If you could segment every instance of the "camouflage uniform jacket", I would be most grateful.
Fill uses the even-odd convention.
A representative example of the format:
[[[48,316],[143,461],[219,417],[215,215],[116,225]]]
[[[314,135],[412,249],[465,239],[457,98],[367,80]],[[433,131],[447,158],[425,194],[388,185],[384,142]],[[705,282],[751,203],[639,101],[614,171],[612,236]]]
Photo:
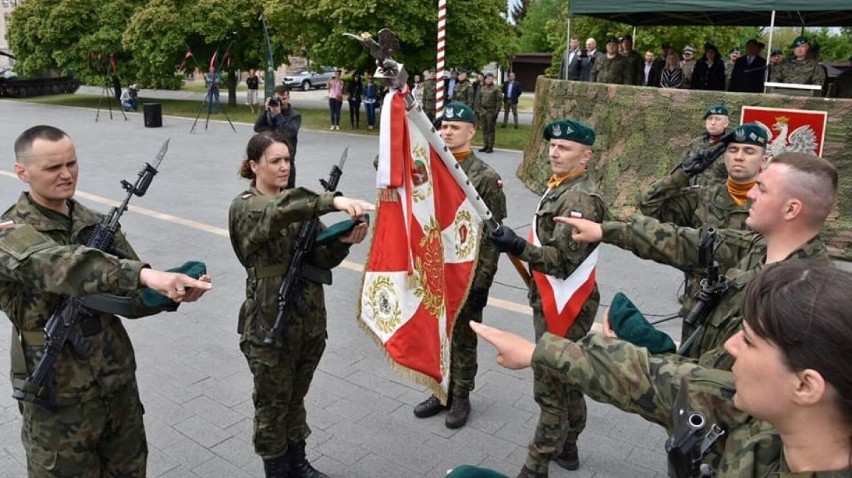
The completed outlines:
[[[777,432],[768,424],[733,408],[734,382],[729,372],[704,368],[674,355],[656,356],[649,354],[647,350],[619,340],[606,338],[599,334],[590,334],[575,342],[547,333],[538,341],[532,359],[532,365],[537,375],[546,374],[568,386],[577,387],[594,400],[614,405],[622,410],[639,415],[648,420],[664,427],[671,436],[674,430],[674,418],[680,392],[685,385],[686,409],[703,413],[709,425],[715,424],[726,429],[726,434],[712,446],[702,461],[715,469],[716,476],[738,478],[780,476],[812,476],[808,475],[777,475],[773,473],[786,466],[782,461],[782,444]]]
[[[291,260],[293,247],[303,222],[336,210],[333,206],[333,198],[340,193],[323,193],[318,195],[304,188],[288,189],[275,196],[264,195],[252,186],[233,200],[229,212],[229,234],[233,249],[239,261],[247,270],[246,296],[239,313],[238,331],[241,335],[241,340],[262,346],[264,338],[272,327],[277,315],[278,293]],[[301,315],[293,301],[285,313],[284,320],[288,323],[303,323],[307,335],[314,336],[326,333],[326,315],[323,286],[319,283],[306,279],[302,282],[303,288],[297,294],[307,306],[307,313]],[[307,262],[320,269],[330,269],[340,264],[349,252],[349,245],[336,241],[327,245],[315,245]]]
[[[490,210],[495,220],[501,223],[507,216],[506,198],[502,188],[502,180],[499,174],[489,165],[480,159],[471,151],[470,157],[460,163],[462,169],[468,177],[471,183]],[[489,290],[497,271],[500,252],[489,240],[481,240],[480,248],[473,281],[471,289]]]
[[[463,103],[471,107],[475,106],[474,105],[474,90],[469,80],[465,80],[464,82],[457,84],[454,90],[452,101],[459,102]]]
[[[429,79],[427,79],[422,82],[423,94],[422,96],[423,100],[422,107],[427,113],[431,113],[434,117],[436,106],[436,81]]]
[[[745,230],[749,207],[748,202],[739,207],[733,202],[725,184],[713,184],[698,188],[690,188],[690,178],[678,167],[670,176],[654,182],[646,193],[642,194],[639,206],[642,213],[660,221],[686,227],[699,228],[703,227],[706,210],[707,225],[719,229]],[[700,282],[705,272],[699,268],[691,274],[690,286],[685,292],[681,315],[685,317],[696,303],[695,296],[700,290]]]
[[[628,80],[631,85],[642,86],[644,81],[644,59],[636,50],[632,50],[628,53],[620,53],[627,61],[627,70],[629,78]]]
[[[700,184],[706,186],[723,183],[728,179],[728,173],[723,158],[720,158],[705,171],[699,175],[693,180],[693,184]],[[682,156],[681,162],[684,162],[702,149],[711,149],[717,142],[706,131],[693,139]],[[725,131],[719,137],[724,136]]]
[[[591,73],[590,81],[593,82],[615,84],[631,84],[631,76],[629,70],[630,66],[626,57],[617,54],[613,58],[603,55],[596,60]]]
[[[734,334],[740,328],[743,293],[746,285],[763,268],[766,258],[766,246],[762,236],[754,232],[723,229],[716,232],[722,245],[716,250],[715,259],[720,265],[720,272],[729,280],[729,286],[707,317],[706,328],[687,354],[693,358],[701,357],[701,363],[716,368],[730,367],[730,359],[721,348],[725,340]],[[638,257],[673,266],[686,272],[693,272],[699,268],[698,249],[700,230],[667,224],[645,216],[634,216],[629,223],[613,222],[603,222],[603,241],[633,252]],[[829,261],[826,246],[817,235],[784,260],[812,260]]]
[[[135,378],[136,363],[131,342],[119,318],[110,314],[89,311],[92,316],[81,320],[81,333],[92,346],[94,354],[88,359],[77,359],[68,347],[64,347],[56,364],[55,396],[58,407],[73,404],[111,394]],[[38,339],[52,313],[60,303],[61,295],[39,287],[26,287],[21,285],[42,286],[38,281],[21,283],[4,282],[0,296],[0,306],[23,336],[23,346],[27,372],[31,373],[42,356],[44,344]],[[29,194],[24,192],[16,203],[3,214],[3,220],[11,219],[20,224],[25,224],[57,245],[81,245],[103,217],[72,199],[68,201],[70,217],[39,206],[31,200]],[[138,289],[133,296],[133,317],[150,315],[167,309],[151,309],[143,306]],[[120,230],[115,239],[116,248],[128,254],[134,261],[138,257]],[[46,269],[59,275],[76,274],[74,266],[62,260]],[[82,249],[74,253],[74,258],[96,256],[95,262],[102,262],[102,254]],[[135,277],[123,276],[118,278],[119,282],[127,282],[138,286],[138,269],[126,271],[136,273]],[[38,250],[39,244],[34,242],[33,249]]]
[[[499,87],[493,84],[489,86],[485,84],[480,87],[477,97],[477,109],[476,113],[481,114],[490,114],[495,115],[499,112],[502,105],[503,94]]]
[[[682,89],[690,89],[692,76],[696,65],[696,60],[683,60],[680,62],[680,66],[683,72],[683,80]]]
[[[825,70],[816,60],[809,58],[802,60],[798,60],[794,58],[790,58],[782,63],[772,71],[772,81],[782,83],[788,83],[818,85],[822,86],[825,82]]]
[[[557,216],[569,216],[572,211],[581,213],[582,217],[599,223],[607,218],[607,209],[602,199],[598,194],[594,182],[588,173],[546,191],[535,213],[535,223],[531,226],[535,228],[541,247],[528,243],[519,257],[528,263],[531,269],[561,279],[568,278],[596,248],[598,244],[589,244],[579,243],[571,239],[571,228],[552,219]],[[581,336],[588,332],[595,318],[600,300],[600,295],[596,284],[593,291],[581,309],[572,330],[576,326],[582,333],[576,336]],[[531,281],[528,295],[531,306],[536,314],[543,318],[541,298],[536,286],[535,281]],[[537,336],[544,331],[537,331]]]

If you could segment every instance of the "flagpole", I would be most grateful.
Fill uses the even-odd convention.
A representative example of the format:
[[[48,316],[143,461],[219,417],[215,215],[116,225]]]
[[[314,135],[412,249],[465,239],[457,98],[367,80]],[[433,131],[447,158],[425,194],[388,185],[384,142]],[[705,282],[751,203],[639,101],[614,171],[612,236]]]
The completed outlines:
[[[436,109],[435,113],[436,117],[441,117],[444,106],[444,82],[445,60],[446,15],[447,17],[446,0],[438,0],[438,19],[437,42],[437,56],[436,79]]]

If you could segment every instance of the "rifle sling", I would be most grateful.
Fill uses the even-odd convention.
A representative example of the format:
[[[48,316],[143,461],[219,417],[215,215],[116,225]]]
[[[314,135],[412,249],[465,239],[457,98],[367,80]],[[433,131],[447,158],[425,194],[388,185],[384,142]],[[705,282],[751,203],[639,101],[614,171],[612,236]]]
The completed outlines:
[[[255,268],[251,267],[247,268],[248,277],[253,280],[264,279],[275,277],[280,277],[286,275],[290,264],[274,264]],[[332,275],[331,270],[320,268],[308,263],[302,263],[301,276],[306,279],[321,284],[332,285]]]

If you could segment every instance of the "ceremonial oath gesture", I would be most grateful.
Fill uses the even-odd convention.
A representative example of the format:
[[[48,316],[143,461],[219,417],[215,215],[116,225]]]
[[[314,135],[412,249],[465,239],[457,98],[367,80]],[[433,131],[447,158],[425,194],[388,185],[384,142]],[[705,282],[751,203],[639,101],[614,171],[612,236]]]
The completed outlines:
[[[195,276],[149,270],[140,261],[117,224],[132,195],[143,196],[167,150],[164,144],[154,165],[146,164],[135,184],[122,183],[129,196],[105,218],[74,200],[78,171],[75,145],[65,132],[51,126],[35,126],[23,132],[15,142],[16,175],[31,188],[2,215],[5,226],[0,232],[0,307],[14,324],[11,350],[14,397],[21,401],[23,427],[22,436],[29,477],[76,476],[146,476],[147,450],[140,399],[135,376],[136,365],[132,345],[117,314],[131,319],[177,309],[180,302],[196,301],[211,285],[202,263],[189,263]]]

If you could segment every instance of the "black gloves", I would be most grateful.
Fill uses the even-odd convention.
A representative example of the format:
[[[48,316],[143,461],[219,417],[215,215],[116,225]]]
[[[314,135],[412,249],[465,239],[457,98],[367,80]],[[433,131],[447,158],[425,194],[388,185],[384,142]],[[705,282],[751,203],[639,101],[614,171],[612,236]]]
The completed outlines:
[[[518,236],[512,229],[502,224],[499,228],[492,232],[490,232],[488,237],[491,242],[494,243],[500,252],[505,252],[517,256],[522,253],[527,244],[526,240]]]
[[[684,161],[681,166],[684,172],[690,177],[694,177],[704,171],[715,162],[714,161],[723,155],[727,147],[727,143],[719,143],[710,149],[701,148],[692,156]]]
[[[484,309],[487,303],[488,297],[488,289],[479,288],[474,286],[470,289],[466,303],[466,306],[473,308],[475,310],[480,310]]]

